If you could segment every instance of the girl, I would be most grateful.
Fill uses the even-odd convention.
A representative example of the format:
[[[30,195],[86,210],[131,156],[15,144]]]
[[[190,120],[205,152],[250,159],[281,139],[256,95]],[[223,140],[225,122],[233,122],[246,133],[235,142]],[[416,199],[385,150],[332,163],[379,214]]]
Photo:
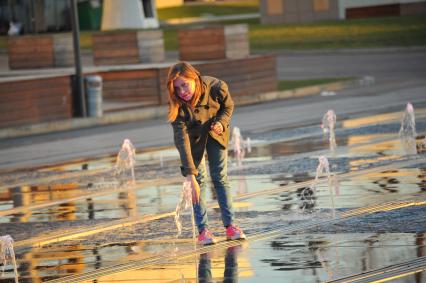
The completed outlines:
[[[181,173],[191,185],[195,220],[199,231],[198,242],[204,245],[217,243],[214,236],[208,229],[205,194],[206,188],[206,170],[204,153],[206,150],[210,174],[220,207],[223,224],[226,228],[226,235],[228,240],[245,239],[243,231],[233,223],[234,218],[230,188],[227,178],[227,149],[229,138],[229,125],[234,106],[233,101],[229,93],[226,83],[213,77],[203,76],[191,65],[185,62],[179,62],[171,67],[168,74],[167,85],[169,96],[169,108],[168,119],[172,125],[174,133],[174,143],[180,155],[181,163]]]

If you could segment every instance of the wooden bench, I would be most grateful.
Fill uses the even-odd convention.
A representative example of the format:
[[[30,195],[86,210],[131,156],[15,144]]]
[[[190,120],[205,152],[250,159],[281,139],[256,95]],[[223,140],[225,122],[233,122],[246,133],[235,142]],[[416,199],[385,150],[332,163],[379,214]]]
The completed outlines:
[[[103,99],[112,101],[133,102],[141,102],[145,105],[160,105],[160,91],[159,68],[145,68],[147,69],[123,70],[97,72],[96,74],[101,76],[103,81],[102,91]]]
[[[70,76],[58,76],[47,78],[38,78],[0,81],[0,127],[7,127],[19,125],[38,123],[70,118],[72,117],[72,108],[71,87]]]
[[[8,40],[9,69],[30,69],[41,68],[64,67],[72,66],[74,64],[72,34],[52,34],[50,35],[37,35],[15,36],[10,36]]]
[[[165,58],[163,32],[160,30],[147,30],[145,31],[131,31],[109,32],[101,32],[93,34],[92,39],[93,59],[95,65],[122,65],[129,64],[152,63],[164,62]]]
[[[189,61],[228,59],[236,59],[248,57],[250,53],[249,49],[248,26],[244,24],[240,24],[236,25],[232,25],[211,27],[200,27],[184,29],[178,31],[179,56],[180,60]]]

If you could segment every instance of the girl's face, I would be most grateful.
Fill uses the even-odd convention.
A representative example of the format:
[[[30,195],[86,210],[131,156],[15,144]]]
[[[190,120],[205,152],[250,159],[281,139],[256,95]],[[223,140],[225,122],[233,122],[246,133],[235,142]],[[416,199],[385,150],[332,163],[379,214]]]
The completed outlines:
[[[182,99],[185,101],[190,101],[195,91],[195,80],[181,76],[179,77],[178,77],[173,81],[173,85],[175,93]]]

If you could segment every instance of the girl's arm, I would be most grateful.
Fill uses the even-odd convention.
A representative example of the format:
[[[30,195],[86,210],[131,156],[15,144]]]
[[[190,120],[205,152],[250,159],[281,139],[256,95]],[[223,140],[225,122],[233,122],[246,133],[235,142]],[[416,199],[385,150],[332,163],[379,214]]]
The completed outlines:
[[[173,129],[174,133],[174,142],[180,156],[182,166],[181,167],[181,172],[183,176],[194,175],[195,177],[198,173],[195,167],[193,159],[191,150],[189,137],[187,128],[182,116],[180,112],[176,119],[172,124]]]
[[[217,94],[217,100],[220,104],[221,105],[219,110],[216,115],[215,122],[219,122],[222,124],[223,128],[224,129],[228,128],[234,108],[234,103],[229,92],[227,84],[225,82],[221,81],[220,86],[218,89]]]
[[[192,193],[192,200],[194,204],[199,204],[200,189],[199,185],[195,178],[198,173],[195,167],[192,156],[189,138],[186,125],[181,115],[178,115],[177,119],[172,123],[174,134],[174,141],[175,145],[179,152],[180,157],[182,166],[181,167],[181,172],[183,176],[185,176],[187,181],[191,183]]]
[[[198,204],[200,199],[200,187],[197,181],[196,180],[195,175],[187,175],[186,177],[186,181],[189,182],[190,182],[192,190],[192,201],[194,204]]]

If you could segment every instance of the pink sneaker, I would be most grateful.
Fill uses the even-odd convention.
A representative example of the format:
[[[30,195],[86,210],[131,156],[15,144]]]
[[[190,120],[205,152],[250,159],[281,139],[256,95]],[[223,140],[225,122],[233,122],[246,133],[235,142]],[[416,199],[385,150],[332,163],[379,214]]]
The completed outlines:
[[[198,238],[198,242],[203,245],[209,245],[214,244],[217,242],[212,233],[206,228],[205,227],[199,235]]]
[[[231,240],[246,239],[246,237],[243,231],[236,225],[232,224],[227,227],[226,232],[227,240]]]

